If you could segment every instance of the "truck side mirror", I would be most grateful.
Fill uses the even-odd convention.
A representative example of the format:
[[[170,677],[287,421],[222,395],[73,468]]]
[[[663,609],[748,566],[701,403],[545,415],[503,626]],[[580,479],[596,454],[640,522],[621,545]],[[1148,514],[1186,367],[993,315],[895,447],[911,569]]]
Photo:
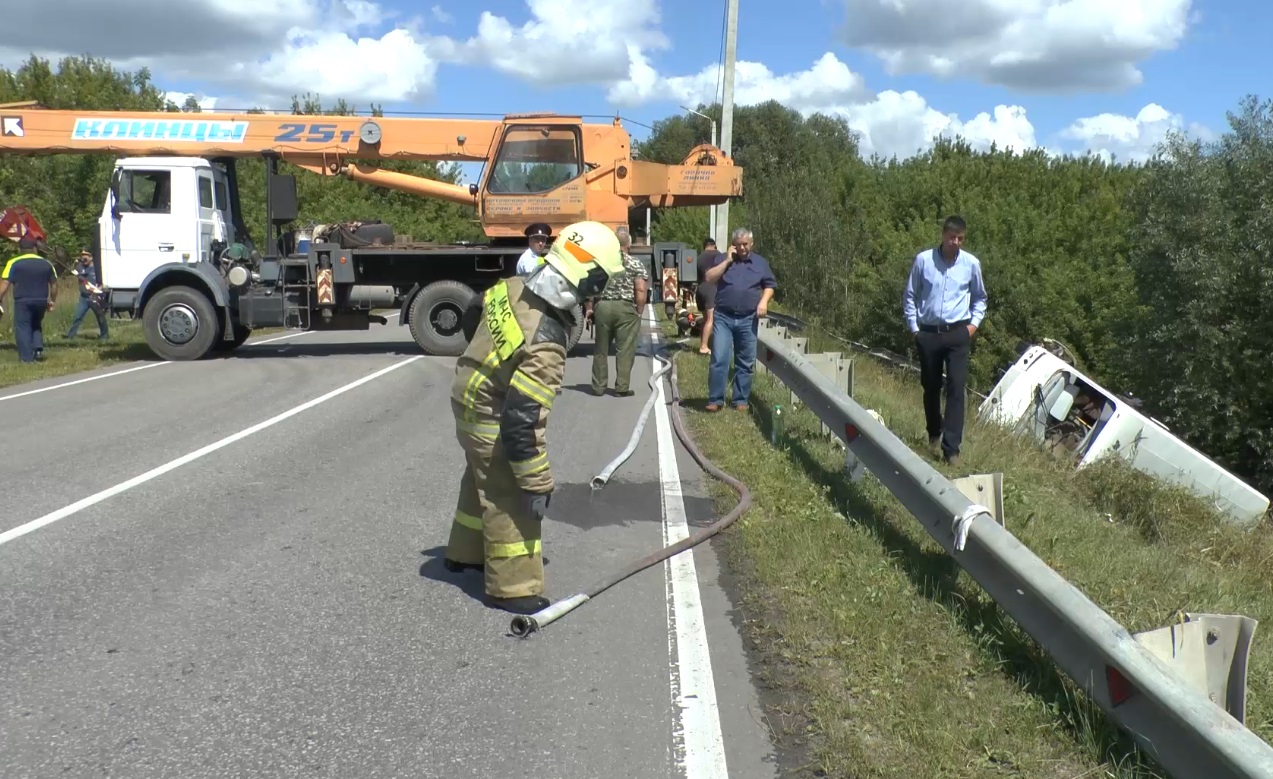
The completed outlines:
[[[121,211],[119,207],[121,175],[120,169],[115,169],[112,173],[110,182],[109,193],[111,197],[111,214],[113,219],[117,220],[121,219]]]
[[[276,174],[269,177],[269,190],[271,213],[271,221],[276,225],[282,225],[296,220],[299,215],[296,181],[295,175],[285,174]]]

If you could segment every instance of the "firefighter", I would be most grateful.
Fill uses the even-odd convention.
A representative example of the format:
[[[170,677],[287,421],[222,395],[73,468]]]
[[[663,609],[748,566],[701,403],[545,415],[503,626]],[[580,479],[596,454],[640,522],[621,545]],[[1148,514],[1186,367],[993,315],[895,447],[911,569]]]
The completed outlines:
[[[555,486],[546,448],[546,430],[551,408],[564,374],[568,334],[574,324],[574,309],[583,299],[599,294],[611,276],[625,270],[618,238],[612,230],[599,222],[583,221],[562,229],[543,261],[527,276],[501,279],[477,299],[465,318],[469,346],[457,362],[451,401],[457,436],[466,460],[444,563],[448,570],[484,569],[487,604],[513,613],[530,614],[545,608],[541,524]]]

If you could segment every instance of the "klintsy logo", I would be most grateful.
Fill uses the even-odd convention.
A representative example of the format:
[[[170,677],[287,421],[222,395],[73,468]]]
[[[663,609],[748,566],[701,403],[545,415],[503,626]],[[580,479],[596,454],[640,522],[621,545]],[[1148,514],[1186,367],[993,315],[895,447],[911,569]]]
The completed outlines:
[[[244,141],[248,126],[247,122],[193,120],[182,119],[162,120],[81,119],[76,120],[72,133],[72,140],[165,141],[175,141],[199,143],[217,142],[240,143]]]

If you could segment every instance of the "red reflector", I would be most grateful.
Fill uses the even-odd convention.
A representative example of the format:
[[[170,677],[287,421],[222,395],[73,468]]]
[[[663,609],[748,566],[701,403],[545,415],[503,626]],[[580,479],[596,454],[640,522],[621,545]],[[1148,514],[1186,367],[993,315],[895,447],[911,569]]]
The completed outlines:
[[[1106,665],[1106,675],[1108,688],[1112,705],[1117,706],[1123,703],[1130,698],[1133,692],[1133,688],[1129,681],[1115,668]]]
[[[846,423],[844,428],[845,432],[845,438],[846,442],[853,442],[859,435],[859,431],[857,427],[850,423]]]
[[[768,362],[773,360],[773,354],[772,349],[766,348],[766,356],[765,361]]]

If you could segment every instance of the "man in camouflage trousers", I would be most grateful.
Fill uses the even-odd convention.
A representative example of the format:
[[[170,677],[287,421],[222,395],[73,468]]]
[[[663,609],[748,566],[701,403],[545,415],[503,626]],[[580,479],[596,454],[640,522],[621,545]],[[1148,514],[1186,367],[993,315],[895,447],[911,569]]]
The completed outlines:
[[[618,396],[631,396],[630,379],[638,344],[641,313],[646,304],[649,275],[643,263],[630,255],[631,237],[627,229],[622,226],[615,231],[620,243],[625,272],[611,277],[593,308],[595,332],[591,383],[594,394],[603,395],[608,383],[608,356],[612,337],[616,344],[616,370],[615,391]]]
[[[527,275],[498,280],[466,312],[463,325],[470,344],[457,362],[451,392],[451,407],[466,466],[462,477],[444,563],[449,571],[483,570],[488,605],[515,613],[532,614],[550,605],[543,595],[542,524],[555,484],[547,448],[547,425],[565,367],[568,332],[574,323],[574,311],[585,298],[599,294],[611,275],[622,272],[622,253],[615,233],[602,223],[587,221],[565,227],[543,260]]]

